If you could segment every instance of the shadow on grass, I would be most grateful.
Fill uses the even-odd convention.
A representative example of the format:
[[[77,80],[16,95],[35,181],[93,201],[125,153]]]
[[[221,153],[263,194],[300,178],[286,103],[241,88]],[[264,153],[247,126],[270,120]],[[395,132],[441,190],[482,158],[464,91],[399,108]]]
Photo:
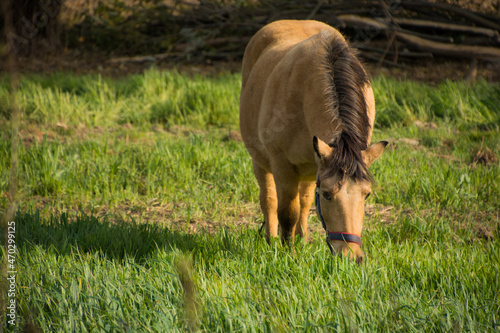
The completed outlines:
[[[149,223],[139,223],[132,221],[123,221],[119,223],[111,223],[105,218],[100,218],[82,213],[53,215],[48,219],[41,216],[38,211],[30,211],[26,212],[18,212],[16,219],[16,230],[17,246],[28,248],[33,245],[39,245],[48,249],[52,248],[59,254],[64,255],[76,250],[86,253],[93,252],[100,252],[109,258],[121,259],[126,258],[133,258],[139,262],[143,262],[156,250],[190,252],[207,258],[216,251],[223,251],[241,255],[249,245],[241,242],[249,243],[249,238],[259,238],[252,229],[244,233],[230,233],[224,230],[215,235],[204,232],[192,234],[170,229],[160,225]],[[248,237],[248,232],[254,233],[254,237]]]

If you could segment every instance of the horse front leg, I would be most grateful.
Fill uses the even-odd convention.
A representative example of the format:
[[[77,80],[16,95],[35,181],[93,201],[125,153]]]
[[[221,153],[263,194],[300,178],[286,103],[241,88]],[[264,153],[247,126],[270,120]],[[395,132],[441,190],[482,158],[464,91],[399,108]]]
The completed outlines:
[[[313,182],[304,181],[299,183],[300,205],[300,215],[299,222],[296,229],[295,234],[296,236],[299,235],[302,237],[305,243],[307,242],[308,230],[307,231],[308,222],[308,218],[311,205],[314,200],[314,192],[316,184]]]
[[[266,237],[267,242],[270,243],[272,238],[276,238],[278,234],[277,202],[276,186],[272,174],[261,167],[254,161],[253,162],[254,173],[259,184],[260,194],[259,196],[261,209],[264,216]]]
[[[288,167],[282,167],[273,172],[276,185],[278,200],[278,219],[281,230],[281,237],[283,242],[292,244],[295,237],[295,232],[300,216],[300,199],[298,185],[299,185],[298,176],[292,166]]]
[[[300,206],[299,195],[298,190],[285,185],[286,186],[277,186],[278,192],[278,218],[281,229],[281,237],[283,242],[290,243],[294,242],[295,235],[295,231],[299,220],[300,214]]]

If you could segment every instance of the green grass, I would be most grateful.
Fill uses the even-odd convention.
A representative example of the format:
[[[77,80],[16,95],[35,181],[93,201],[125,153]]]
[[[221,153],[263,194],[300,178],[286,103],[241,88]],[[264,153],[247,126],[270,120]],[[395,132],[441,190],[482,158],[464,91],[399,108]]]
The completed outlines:
[[[498,331],[500,327],[499,261],[500,167],[498,161],[485,165],[471,163],[478,150],[488,149],[498,156],[500,149],[500,86],[481,81],[473,85],[446,81],[437,86],[378,77],[373,82],[378,111],[373,140],[390,139],[394,143],[372,167],[376,185],[367,204],[392,208],[390,215],[368,215],[364,235],[365,262],[361,267],[329,254],[316,216],[309,218],[315,232],[309,245],[298,243],[291,249],[278,243],[268,246],[257,230],[262,219],[258,207],[258,191],[250,160],[242,142],[232,139],[232,131],[238,130],[239,73],[206,77],[154,70],[118,79],[60,73],[44,76],[23,76],[17,98],[22,105],[18,212],[16,218],[18,327],[7,332],[19,330],[29,317],[45,332],[184,331],[192,327],[178,262],[189,262],[196,291],[197,326],[204,332],[253,331],[277,332],[386,331]],[[6,209],[10,160],[10,108],[8,81],[4,76],[0,83],[0,209]],[[435,122],[438,128],[420,128],[414,121]],[[402,142],[402,137],[420,140],[418,147]]]
[[[239,103],[239,87],[241,79],[237,76],[225,74],[207,81],[200,76],[190,77],[169,72],[161,73],[155,70],[150,70],[143,75],[131,77],[125,80],[116,80],[106,79],[99,76],[73,76],[60,73],[49,76],[34,76],[22,81],[19,91],[19,99],[25,112],[24,119],[28,121],[46,125],[60,122],[69,126],[73,125],[111,127],[121,124],[131,123],[137,126],[146,126],[152,123],[162,123],[168,126],[186,124],[199,128],[205,128],[210,125],[221,126],[238,124],[235,116]],[[6,115],[10,109],[7,89],[5,85],[8,81],[4,80],[0,96],[0,100],[4,102],[0,108],[0,114]]]

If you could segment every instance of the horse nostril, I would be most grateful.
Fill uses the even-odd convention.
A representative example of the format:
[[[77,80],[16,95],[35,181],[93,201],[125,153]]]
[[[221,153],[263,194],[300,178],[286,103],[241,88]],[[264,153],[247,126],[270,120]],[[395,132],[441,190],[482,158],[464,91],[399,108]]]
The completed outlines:
[[[362,254],[360,256],[359,254],[356,258],[356,263],[359,265],[361,265],[363,261],[364,257]]]

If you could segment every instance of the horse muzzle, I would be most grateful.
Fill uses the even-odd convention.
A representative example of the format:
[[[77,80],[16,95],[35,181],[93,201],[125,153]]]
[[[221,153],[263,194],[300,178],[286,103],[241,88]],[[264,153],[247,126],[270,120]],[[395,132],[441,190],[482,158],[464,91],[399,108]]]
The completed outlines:
[[[360,245],[356,243],[336,240],[327,240],[327,243],[332,253],[332,254],[347,257],[351,260],[355,260],[357,264],[362,264],[364,256],[362,251]]]

